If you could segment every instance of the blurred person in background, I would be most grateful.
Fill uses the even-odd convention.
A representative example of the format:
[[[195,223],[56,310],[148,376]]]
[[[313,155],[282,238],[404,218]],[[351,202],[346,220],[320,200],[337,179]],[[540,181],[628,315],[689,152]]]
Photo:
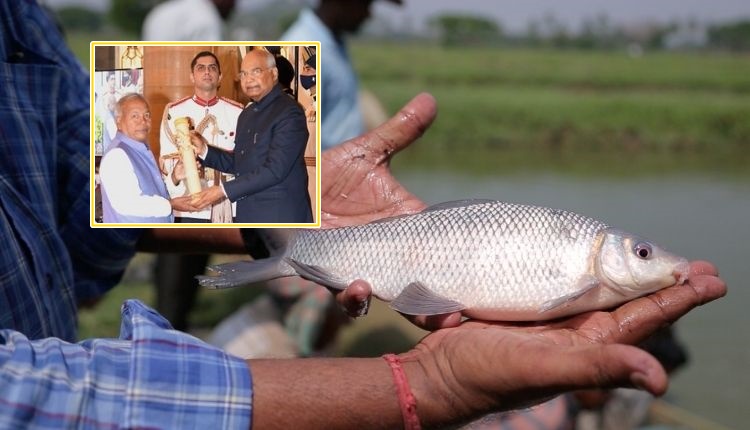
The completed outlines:
[[[234,149],[237,120],[243,108],[239,103],[218,95],[218,89],[222,78],[221,66],[216,56],[209,51],[201,51],[191,60],[190,79],[194,86],[193,94],[168,104],[164,109],[160,131],[160,157],[164,179],[171,197],[186,196],[187,188],[184,182],[173,176],[177,166],[181,164],[176,142],[175,119],[189,116],[196,131],[202,134],[211,145],[227,150]],[[155,268],[157,308],[178,330],[188,329],[190,311],[193,307],[198,293],[198,287],[195,276],[203,273],[210,255],[202,254],[159,254]],[[175,211],[175,223],[231,223],[235,206],[225,200],[203,210],[189,212]],[[206,168],[199,171],[204,186],[217,184],[230,178],[217,171]]]
[[[318,78],[322,81],[321,102],[321,148],[326,149],[361,134],[365,131],[366,124],[359,98],[359,83],[351,62],[345,39],[347,35],[357,33],[370,15],[370,7],[375,0],[319,0],[318,6],[313,10],[307,8],[302,10],[297,19],[282,36],[282,40],[320,40],[322,50],[321,63],[322,74]],[[402,0],[387,0],[400,5]]]
[[[224,346],[234,345],[229,349],[245,356],[251,356],[257,353],[308,356],[315,354],[324,354],[325,349],[332,345],[340,328],[347,320],[335,305],[330,295],[325,288],[298,277],[269,281],[270,299],[265,297],[235,313],[217,328],[213,338],[216,344]],[[307,58],[300,74],[300,86],[312,91],[313,98],[317,98],[315,83],[322,78],[328,85],[323,84],[320,133],[321,149],[326,149],[365,132],[365,122],[359,100],[359,84],[346,48],[345,35],[356,33],[370,16],[370,8],[374,0],[321,0],[315,10],[303,9],[297,19],[281,38],[292,41],[318,40],[324,53],[321,59],[323,76],[316,76],[316,55]],[[289,339],[281,344],[294,346],[276,351],[257,351],[256,342],[243,342],[257,337],[254,327],[267,326],[275,321],[282,320]],[[314,105],[305,109],[305,114],[309,121],[315,121]],[[268,311],[266,304],[274,303],[274,310]],[[401,4],[401,0],[388,0],[396,4]]]
[[[225,32],[225,22],[234,11],[236,0],[169,0],[155,6],[149,13],[144,21],[142,36],[143,40],[158,41],[221,41]],[[157,302],[156,308],[179,330],[186,330],[189,325],[189,314],[196,300],[199,287],[194,277],[204,273],[210,255],[204,253],[192,254],[175,254],[159,253],[156,257],[154,273]],[[234,136],[237,114],[231,113],[231,118],[217,117],[217,122],[224,124],[234,121],[232,125],[225,125]],[[215,92],[218,87],[218,81],[215,88],[208,93]],[[167,108],[164,114],[169,115]]]
[[[169,0],[155,6],[148,14],[144,20],[142,34],[143,40],[174,41],[218,41],[223,39],[224,29],[224,22],[229,18],[235,7],[236,0]]]
[[[316,61],[317,55],[311,55],[306,61],[300,73],[300,84],[304,89],[309,91],[313,101],[305,110],[306,116],[310,122],[315,122],[316,118]]]
[[[294,92],[291,85],[295,77],[295,70],[293,65],[283,56],[279,54],[274,54],[276,65],[278,72],[278,79],[284,93],[294,98]]]

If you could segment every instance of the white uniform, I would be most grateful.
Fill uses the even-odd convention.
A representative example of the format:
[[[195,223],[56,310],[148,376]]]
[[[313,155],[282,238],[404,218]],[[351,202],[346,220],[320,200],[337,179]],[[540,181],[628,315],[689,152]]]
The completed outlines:
[[[223,97],[217,97],[209,101],[203,100],[194,95],[168,104],[165,108],[160,133],[160,160],[167,175],[164,178],[170,197],[184,196],[187,192],[184,180],[176,185],[172,182],[171,174],[179,158],[175,137],[174,119],[181,117],[190,117],[195,130],[201,133],[210,145],[226,150],[233,150],[235,145],[235,135],[237,120],[243,109],[242,104]],[[204,189],[208,186],[218,185],[219,181],[233,179],[230,175],[222,174],[209,168],[200,169],[201,182]],[[212,211],[208,208],[197,212],[187,212],[175,211],[175,217],[186,217],[210,220]],[[236,215],[236,205],[232,203],[232,216]]]

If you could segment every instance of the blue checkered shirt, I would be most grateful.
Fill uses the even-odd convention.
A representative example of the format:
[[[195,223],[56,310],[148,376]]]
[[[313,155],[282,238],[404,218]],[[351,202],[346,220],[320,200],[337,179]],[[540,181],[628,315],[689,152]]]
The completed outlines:
[[[209,423],[216,428],[249,428],[251,398],[250,374],[245,363],[185,334],[171,330],[165,320],[138,302],[127,302],[123,308],[123,322],[120,340],[94,340],[72,345],[76,337],[77,301],[99,296],[118,282],[133,253],[140,231],[136,229],[90,229],[89,224],[89,196],[90,192],[89,77],[71,54],[50,19],[34,0],[0,0],[0,239],[0,357],[0,428],[48,427],[105,428],[122,427],[163,428],[206,428]]]
[[[104,429],[127,428],[170,429],[250,429],[251,403],[251,381],[248,367],[245,362],[184,333],[172,329],[165,319],[137,300],[129,300],[123,305],[120,339],[95,339],[73,344],[54,338],[31,341],[20,332],[0,329],[0,429],[38,428],[79,428]]]
[[[78,300],[99,296],[118,282],[128,262],[132,258],[140,231],[124,229],[90,229],[89,224],[89,147],[89,77],[67,48],[54,25],[36,3],[28,0],[1,0],[0,5],[0,239],[0,327],[19,330],[32,339],[53,336],[72,341],[76,338],[76,304]]]

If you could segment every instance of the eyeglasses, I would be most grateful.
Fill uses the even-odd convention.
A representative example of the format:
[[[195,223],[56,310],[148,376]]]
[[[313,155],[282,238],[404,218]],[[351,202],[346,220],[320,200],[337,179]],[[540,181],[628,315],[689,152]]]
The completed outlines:
[[[131,120],[139,120],[150,121],[151,117],[151,113],[149,112],[143,112],[143,113],[136,111],[132,111],[127,113],[128,118]]]
[[[208,71],[214,73],[218,73],[219,69],[217,64],[207,64],[209,65],[202,64],[198,64],[195,66],[195,70],[201,73],[208,69]]]
[[[250,76],[257,77],[261,75],[264,71],[269,69],[271,68],[255,68],[249,71],[240,71],[238,75],[239,79],[245,79],[249,77]]]

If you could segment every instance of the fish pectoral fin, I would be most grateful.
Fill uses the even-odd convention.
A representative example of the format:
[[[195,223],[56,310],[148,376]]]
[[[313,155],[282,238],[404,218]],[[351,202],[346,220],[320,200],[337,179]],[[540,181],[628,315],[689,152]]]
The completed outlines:
[[[441,297],[436,294],[423,284],[419,282],[412,282],[389,304],[391,308],[401,313],[411,315],[433,315],[451,313],[464,310],[466,306],[453,300]]]
[[[574,301],[593,289],[599,286],[599,282],[597,278],[591,275],[585,275],[578,280],[577,285],[578,289],[572,293],[543,303],[540,309],[540,313],[545,312]]]
[[[347,282],[329,271],[319,266],[306,264],[290,258],[286,258],[287,263],[302,277],[306,279],[327,287],[339,290],[343,290],[348,286]]]

